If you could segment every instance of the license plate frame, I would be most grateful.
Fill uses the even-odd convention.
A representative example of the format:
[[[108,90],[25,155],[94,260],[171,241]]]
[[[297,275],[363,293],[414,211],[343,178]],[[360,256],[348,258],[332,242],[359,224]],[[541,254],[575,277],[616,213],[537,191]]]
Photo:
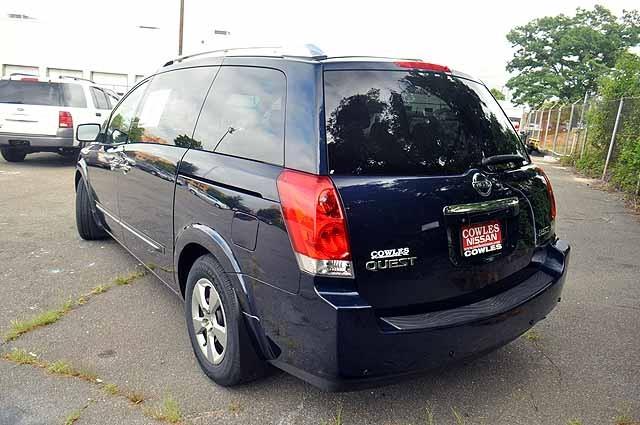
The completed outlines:
[[[499,219],[494,219],[485,221],[460,225],[460,252],[463,258],[475,258],[490,255],[494,255],[500,253],[504,247],[504,225]]]

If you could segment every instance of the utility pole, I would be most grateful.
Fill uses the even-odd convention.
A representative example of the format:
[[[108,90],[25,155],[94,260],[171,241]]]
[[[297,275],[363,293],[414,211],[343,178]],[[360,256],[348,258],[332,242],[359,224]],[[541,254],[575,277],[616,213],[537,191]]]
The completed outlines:
[[[183,44],[183,40],[184,18],[184,0],[180,0],[180,10],[179,31],[179,39],[178,52],[178,56],[182,56]]]

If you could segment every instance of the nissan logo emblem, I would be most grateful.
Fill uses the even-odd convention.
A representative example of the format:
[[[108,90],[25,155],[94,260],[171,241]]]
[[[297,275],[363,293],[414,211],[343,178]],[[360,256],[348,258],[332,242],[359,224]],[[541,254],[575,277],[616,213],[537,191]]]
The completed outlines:
[[[486,197],[491,194],[492,186],[492,182],[488,178],[488,177],[481,173],[474,173],[472,180],[472,186],[481,196]]]

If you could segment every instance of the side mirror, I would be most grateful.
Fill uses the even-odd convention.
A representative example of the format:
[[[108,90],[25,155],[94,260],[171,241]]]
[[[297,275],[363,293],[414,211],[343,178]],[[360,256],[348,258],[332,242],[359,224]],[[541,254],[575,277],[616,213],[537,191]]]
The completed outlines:
[[[76,133],[76,138],[81,142],[95,142],[97,139],[100,132],[101,128],[100,124],[90,123],[88,124],[81,124],[77,126]]]

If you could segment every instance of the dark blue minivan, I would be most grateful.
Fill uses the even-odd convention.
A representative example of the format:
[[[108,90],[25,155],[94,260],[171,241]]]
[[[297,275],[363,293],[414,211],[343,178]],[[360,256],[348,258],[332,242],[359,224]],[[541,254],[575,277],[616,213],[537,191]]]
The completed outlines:
[[[481,81],[443,66],[417,60],[364,57],[328,57],[313,49],[292,52],[271,48],[210,52],[173,59],[126,94],[104,123],[78,125],[77,138],[87,143],[79,158],[75,179],[77,228],[82,239],[114,238],[185,301],[186,324],[195,355],[204,372],[220,385],[234,385],[260,376],[268,363],[329,391],[377,385],[485,353],[512,341],[550,313],[560,298],[571,248],[555,234],[556,207],[551,184],[542,170],[533,164],[507,117]]]

